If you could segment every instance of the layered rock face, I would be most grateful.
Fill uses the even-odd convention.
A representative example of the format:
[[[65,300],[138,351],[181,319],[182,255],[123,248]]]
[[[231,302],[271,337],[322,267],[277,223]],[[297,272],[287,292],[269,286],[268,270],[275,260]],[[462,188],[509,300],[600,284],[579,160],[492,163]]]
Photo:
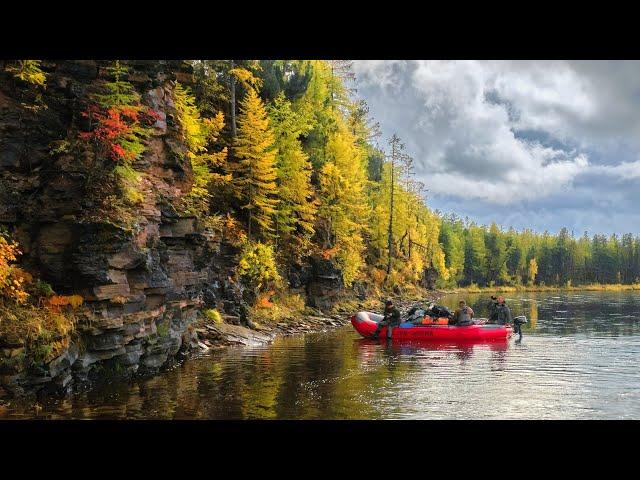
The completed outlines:
[[[190,190],[192,174],[174,117],[172,90],[175,80],[188,85],[191,78],[190,66],[180,61],[125,61],[130,70],[128,79],[142,96],[142,102],[159,114],[144,155],[133,166],[142,173],[141,189],[144,199],[134,213],[134,227],[126,228],[101,217],[89,192],[93,174],[90,153],[69,152],[60,147],[83,122],[79,114],[88,87],[102,76],[107,62],[83,61],[44,61],[42,67],[47,73],[47,86],[37,99],[32,92],[2,73],[0,79],[0,222],[20,244],[24,253],[21,263],[50,283],[57,293],[80,293],[86,302],[78,314],[76,333],[67,351],[46,365],[31,365],[19,345],[1,344],[0,359],[0,382],[5,390],[19,393],[47,384],[65,387],[74,381],[90,378],[92,371],[106,362],[123,371],[154,370],[166,364],[191,341],[189,327],[201,305],[221,302],[225,296],[225,280],[229,277],[235,252],[201,230],[196,219],[180,216],[172,205]]]

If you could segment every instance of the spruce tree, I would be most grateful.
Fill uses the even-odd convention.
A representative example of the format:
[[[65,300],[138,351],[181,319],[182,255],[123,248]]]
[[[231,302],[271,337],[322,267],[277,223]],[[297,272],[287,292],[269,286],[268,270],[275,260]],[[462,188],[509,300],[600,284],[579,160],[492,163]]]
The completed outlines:
[[[263,236],[270,236],[274,234],[273,218],[276,212],[277,198],[276,170],[275,166],[276,152],[273,147],[274,143],[274,138],[270,129],[266,109],[254,89],[249,90],[241,103],[238,118],[238,134],[233,148],[235,162],[230,165],[233,175],[233,190],[242,203],[241,208],[248,211],[247,228],[248,237],[251,239],[254,221],[259,227]]]
[[[293,247],[295,253],[302,253],[314,233],[313,225],[317,208],[317,203],[311,183],[312,168],[308,155],[303,152],[299,137],[310,129],[310,124],[305,118],[293,110],[291,105],[282,92],[275,99],[273,105],[270,109],[270,115],[277,153],[277,178],[279,202],[276,217],[276,232],[284,245]]]

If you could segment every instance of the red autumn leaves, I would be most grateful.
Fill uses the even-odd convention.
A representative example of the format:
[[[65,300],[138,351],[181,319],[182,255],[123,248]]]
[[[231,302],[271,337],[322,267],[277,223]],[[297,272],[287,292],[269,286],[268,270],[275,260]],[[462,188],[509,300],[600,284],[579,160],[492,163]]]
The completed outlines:
[[[89,119],[97,125],[92,131],[79,133],[80,138],[87,140],[95,140],[105,148],[109,157],[116,162],[129,162],[135,160],[142,152],[140,141],[145,134],[145,129],[159,119],[159,114],[153,110],[142,106],[112,106],[106,110],[96,105],[92,105],[81,115]]]

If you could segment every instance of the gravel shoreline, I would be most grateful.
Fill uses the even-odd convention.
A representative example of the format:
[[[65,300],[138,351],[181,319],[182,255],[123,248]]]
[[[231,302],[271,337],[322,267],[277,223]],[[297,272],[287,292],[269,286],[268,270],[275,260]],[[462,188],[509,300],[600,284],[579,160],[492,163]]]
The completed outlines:
[[[358,309],[353,311],[349,311],[338,309],[336,313],[326,314],[321,312],[311,315],[304,315],[296,319],[290,319],[271,324],[258,326],[251,328],[236,324],[222,322],[220,323],[208,322],[203,318],[194,324],[194,330],[198,337],[192,344],[195,350],[205,351],[233,346],[256,346],[270,344],[276,337],[284,337],[292,335],[313,333],[341,327],[350,323],[352,315],[363,309],[363,304],[359,304]],[[403,315],[415,305],[439,300],[446,293],[438,291],[429,292],[429,297],[422,300],[403,300],[395,299],[396,305]]]

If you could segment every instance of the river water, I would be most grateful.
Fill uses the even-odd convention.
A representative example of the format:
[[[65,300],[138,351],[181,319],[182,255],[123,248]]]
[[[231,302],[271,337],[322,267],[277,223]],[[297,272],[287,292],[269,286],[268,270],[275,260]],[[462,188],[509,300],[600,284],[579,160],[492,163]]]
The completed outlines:
[[[48,398],[37,404],[15,401],[0,407],[0,418],[102,419],[640,419],[640,293],[570,292],[566,293],[521,293],[505,295],[514,315],[525,314],[529,320],[520,344],[513,339],[495,344],[460,345],[391,343],[361,339],[350,325],[330,331],[279,339],[269,346],[254,348],[231,348],[194,358],[153,378],[111,382],[65,398]],[[478,316],[486,316],[486,296],[465,295]],[[460,298],[452,294],[440,302],[453,308]]]

